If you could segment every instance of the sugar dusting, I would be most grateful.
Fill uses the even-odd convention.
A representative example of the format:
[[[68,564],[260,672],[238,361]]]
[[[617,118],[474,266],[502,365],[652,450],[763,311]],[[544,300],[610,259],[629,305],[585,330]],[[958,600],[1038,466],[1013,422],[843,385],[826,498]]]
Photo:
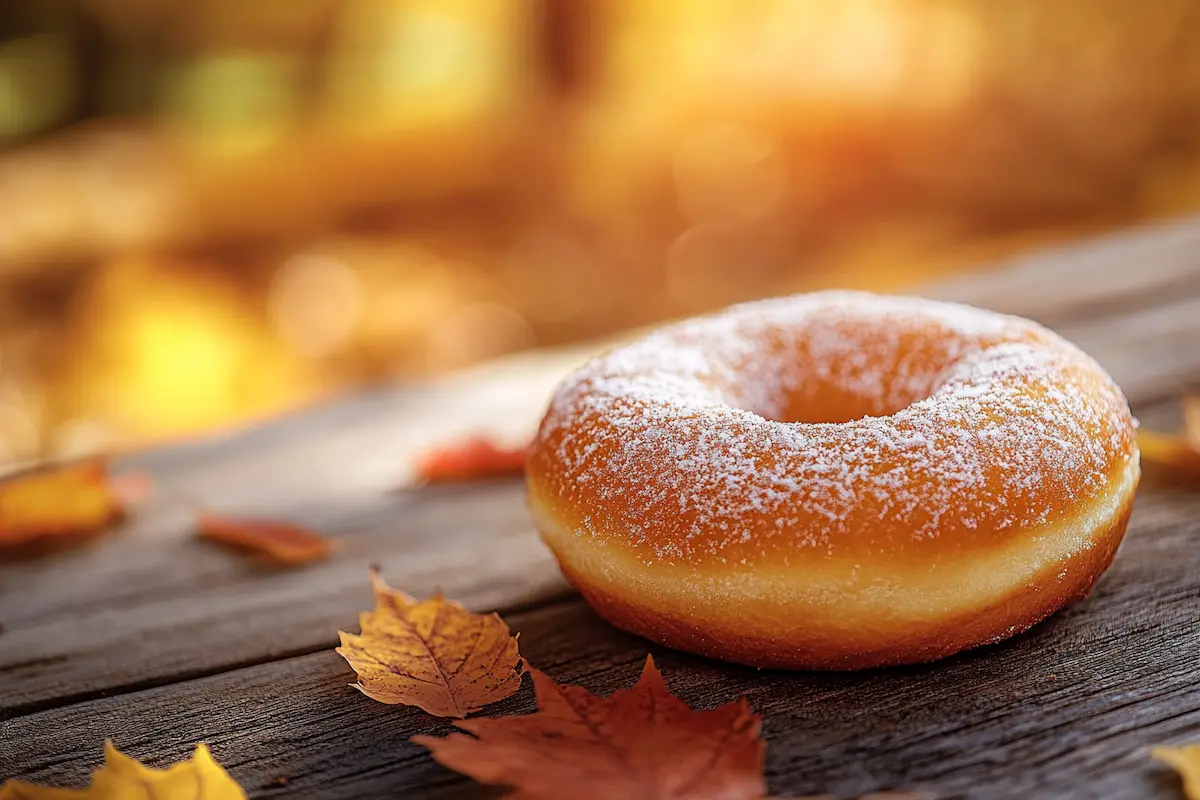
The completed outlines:
[[[1114,458],[1133,451],[1128,405],[1116,386],[1088,356],[1034,323],[954,304],[847,292],[824,292],[738,306],[721,313],[671,326],[589,362],[559,387],[539,433],[538,445],[555,463],[556,491],[586,509],[579,535],[622,532],[652,560],[715,558],[737,564],[771,552],[784,561],[799,550],[832,552],[846,541],[864,553],[904,550],[947,535],[991,538],[1049,523],[1106,489]],[[812,398],[832,393],[872,412],[847,422],[793,422],[780,420]]]

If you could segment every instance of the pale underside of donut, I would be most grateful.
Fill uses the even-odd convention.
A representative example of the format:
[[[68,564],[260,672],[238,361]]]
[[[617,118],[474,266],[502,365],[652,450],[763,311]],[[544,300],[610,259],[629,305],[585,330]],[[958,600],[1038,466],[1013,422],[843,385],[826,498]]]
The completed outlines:
[[[994,552],[943,558],[925,568],[892,565],[885,561],[850,563],[833,558],[819,568],[788,569],[759,567],[750,572],[731,573],[724,565],[686,566],[663,562],[648,563],[620,547],[602,545],[576,527],[561,524],[534,493],[530,501],[538,528],[557,556],[564,573],[600,614],[618,627],[678,649],[755,666],[801,669],[854,669],[934,660],[974,646],[998,642],[1025,630],[1087,592],[1114,557],[1127,523],[1139,474],[1137,459],[1130,459],[1108,492],[1075,516],[1013,540]]]

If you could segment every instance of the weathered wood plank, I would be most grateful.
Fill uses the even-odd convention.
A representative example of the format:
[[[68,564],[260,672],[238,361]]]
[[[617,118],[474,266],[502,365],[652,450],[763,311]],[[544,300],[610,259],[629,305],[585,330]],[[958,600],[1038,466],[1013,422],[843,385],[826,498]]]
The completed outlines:
[[[1195,284],[1200,277],[1200,226],[1193,219],[1104,236],[1081,245],[1066,245],[1007,260],[986,271],[968,273],[941,281],[927,292],[932,297],[943,299],[968,299],[999,311],[1023,315],[1050,323],[1060,323],[1075,316],[1101,316],[1113,310],[1150,306],[1173,293],[1196,296]]]
[[[1195,677],[1200,584],[1200,495],[1152,489],[1142,497],[1118,560],[1091,597],[1013,641],[926,666],[851,674],[762,672],[673,653],[612,629],[577,601],[509,616],[528,660],[556,677],[605,694],[633,682],[646,651],[653,652],[674,691],[696,706],[712,706],[746,693],[766,721],[768,782],[774,794],[827,793],[847,798],[882,789],[923,789],[943,797],[1004,798],[1019,796],[1136,800],[1176,797],[1169,773],[1146,758],[1147,746],[1200,738],[1200,690]],[[470,783],[438,767],[407,739],[415,733],[446,732],[446,724],[414,710],[377,704],[345,687],[352,673],[333,652],[324,651],[182,683],[77,704],[4,722],[0,774],[57,782],[82,781],[99,759],[99,740],[108,735],[131,754],[161,765],[184,756],[202,738],[255,798],[309,797],[327,800],[375,797],[423,798],[477,796]],[[512,713],[533,710],[529,687],[492,711]],[[289,778],[285,788],[272,782],[279,775]]]
[[[520,607],[567,591],[546,550],[532,537],[519,483],[511,482],[390,494],[356,503],[316,504],[293,502],[286,513],[337,535],[338,555],[309,569],[288,571],[262,568],[193,538],[187,518],[170,510],[151,514],[106,541],[38,563],[7,568],[0,654],[0,718],[59,699],[86,697],[118,687],[171,680],[331,646],[339,626],[354,625],[357,610],[369,608],[368,566],[377,562],[411,592],[425,595],[439,588],[476,608]]]
[[[377,391],[306,412],[247,432],[130,457],[126,463],[151,471],[161,482],[220,510],[269,514],[303,522],[336,536],[340,551],[328,562],[300,572],[265,572],[192,539],[186,514],[167,503],[150,509],[131,526],[82,550],[0,568],[0,717],[98,695],[194,677],[328,647],[338,626],[352,625],[355,611],[369,603],[364,576],[369,562],[380,561],[393,581],[418,594],[439,587],[477,608],[514,608],[566,590],[556,570],[529,527],[518,483],[394,493],[413,454],[428,443],[482,426],[517,438],[533,424],[555,379],[583,357],[579,351],[507,359],[428,386]],[[1194,249],[1200,224],[1190,224],[1048,256],[1033,262],[1040,283],[1031,287],[1029,266],[959,280],[954,289],[930,292],[1008,310],[1024,296],[1038,316],[1095,354],[1117,377],[1140,413],[1200,374],[1200,262]],[[1118,306],[1132,271],[1162,289],[1150,304]],[[1055,325],[1054,308],[1067,315]]]

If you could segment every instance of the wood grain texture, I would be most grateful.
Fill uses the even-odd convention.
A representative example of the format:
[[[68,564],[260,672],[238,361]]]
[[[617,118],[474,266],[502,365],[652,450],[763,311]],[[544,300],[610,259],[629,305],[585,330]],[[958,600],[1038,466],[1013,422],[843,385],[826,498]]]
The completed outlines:
[[[389,580],[422,597],[438,589],[474,608],[508,610],[566,592],[549,553],[532,537],[519,481],[390,493],[356,502],[296,500],[272,511],[332,535],[337,551],[328,561],[293,570],[265,568],[195,538],[189,516],[169,508],[151,512],[129,527],[82,549],[7,568],[0,640],[0,714],[8,716],[56,702],[77,700],[125,686],[158,683],[334,646],[337,629],[355,625],[358,611],[372,606],[367,577],[370,564],[378,563]]]
[[[331,651],[338,627],[353,629],[358,611],[370,606],[367,565],[380,562],[390,582],[418,595],[440,588],[475,608],[507,610],[529,659],[556,677],[607,692],[633,681],[648,645],[611,629],[574,600],[529,526],[519,482],[397,491],[412,457],[429,443],[482,427],[519,438],[536,420],[549,387],[587,353],[585,348],[507,359],[427,386],[384,388],[242,431],[121,459],[217,511],[271,515],[305,524],[333,536],[338,550],[328,562],[295,572],[262,569],[194,539],[185,506],[166,496],[127,527],[80,550],[0,566],[0,778],[79,781],[99,762],[102,737],[160,765],[185,756],[197,739],[205,739],[255,797],[477,796],[470,784],[436,767],[407,737],[446,727],[417,712],[374,704],[344,688],[352,675]],[[1146,745],[1200,738],[1200,689],[1192,688],[1200,607],[1200,497],[1149,485],[1140,494],[1126,544],[1094,596],[1012,643],[921,668],[836,676],[757,672],[656,650],[670,683],[688,700],[709,706],[747,692],[767,720],[769,781],[775,793],[853,795],[886,788],[931,788],[947,796],[1171,797],[1171,777],[1143,755]],[[1084,347],[1113,373],[1145,423],[1165,429],[1178,423],[1174,395],[1200,378],[1200,222],[1189,222],[1050,253],[930,289],[927,294],[1033,316]],[[527,692],[500,708],[531,709]]]
[[[1056,323],[1075,317],[1102,317],[1111,312],[1152,305],[1172,294],[1195,295],[1200,293],[1200,226],[1194,220],[1145,227],[1140,230],[1109,235],[1078,245],[1065,245],[1008,260],[987,271],[968,273],[941,281],[925,293],[939,299],[971,298],[992,309]]]
[[[529,661],[555,677],[605,694],[633,683],[647,651],[653,652],[673,690],[695,706],[710,707],[748,693],[755,710],[766,718],[767,776],[772,792],[798,794],[826,792],[845,797],[890,788],[923,789],[944,797],[1006,798],[1011,796],[1125,798],[1172,797],[1169,773],[1145,757],[1148,745],[1185,741],[1200,733],[1200,692],[1195,676],[1200,583],[1200,497],[1151,488],[1137,509],[1122,554],[1092,596],[1015,640],[927,666],[852,674],[815,674],[757,671],[666,651],[613,629],[576,601],[507,616]],[[476,796],[469,782],[438,767],[407,739],[417,733],[445,733],[449,726],[416,710],[376,704],[345,687],[352,673],[332,651],[322,652],[47,711],[4,723],[7,746],[0,755],[0,772],[49,781],[81,781],[98,760],[101,731],[134,755],[162,765],[187,754],[196,739],[208,740],[220,760],[257,798],[312,797],[331,798]],[[488,713],[532,711],[533,706],[529,687]],[[286,788],[271,783],[279,774],[289,778]]]

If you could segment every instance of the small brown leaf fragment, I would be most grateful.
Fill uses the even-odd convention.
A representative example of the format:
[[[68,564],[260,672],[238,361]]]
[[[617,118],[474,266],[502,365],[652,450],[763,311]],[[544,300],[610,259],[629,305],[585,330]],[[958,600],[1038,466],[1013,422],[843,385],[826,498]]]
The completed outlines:
[[[1144,429],[1138,430],[1138,443],[1143,465],[1148,468],[1164,470],[1168,476],[1189,481],[1200,481],[1200,396],[1184,396],[1181,401],[1184,424],[1182,430],[1172,435]]]
[[[1156,467],[1167,471],[1172,476],[1189,480],[1200,480],[1200,452],[1194,449],[1183,434],[1169,435],[1143,429],[1138,431],[1138,442],[1143,464],[1149,467]]]
[[[331,553],[330,542],[315,532],[290,523],[266,519],[232,517],[202,512],[197,518],[197,535],[201,538],[243,551],[250,552],[263,556],[275,564],[286,566],[297,566],[323,560]]]
[[[384,703],[416,706],[435,716],[459,718],[516,693],[521,683],[521,662],[516,638],[497,614],[475,614],[438,594],[422,602],[388,586],[373,568],[371,576],[376,608],[360,616],[361,634],[340,633],[341,645],[337,650],[358,674],[359,682],[354,686],[371,698]]]
[[[1154,747],[1150,753],[1151,757],[1169,765],[1178,773],[1182,782],[1184,796],[1190,800],[1200,800],[1200,744],[1193,744],[1180,747]]]
[[[575,800],[621,800],[632,797],[711,798],[715,800],[756,800],[766,794],[762,771],[765,745],[760,737],[761,718],[752,713],[745,698],[709,711],[695,711],[670,693],[650,656],[635,687],[618,691],[606,699],[579,687],[560,684],[536,669],[531,669],[539,708],[531,715],[473,719],[454,724],[471,735],[457,732],[446,737],[416,736],[413,741],[428,748],[437,762],[483,783],[513,787],[515,796],[532,800],[562,797],[566,786]]]
[[[1184,423],[1183,437],[1188,443],[1192,451],[1200,456],[1200,396],[1186,396],[1181,400]]]
[[[29,545],[46,540],[74,540],[97,534],[124,516],[124,506],[121,497],[110,484],[108,462],[102,458],[96,458],[22,476],[0,483],[0,547],[13,547]]]
[[[466,440],[438,447],[430,451],[418,460],[415,471],[418,479],[426,483],[442,483],[471,481],[520,475],[524,470],[527,447],[512,448],[499,446],[489,438],[482,436],[474,436]]]
[[[247,800],[244,791],[212,757],[205,745],[198,745],[192,758],[162,770],[150,769],[134,759],[119,752],[110,742],[105,742],[105,763],[93,773],[91,786],[85,789],[64,789],[39,786],[12,779],[0,786],[0,800],[135,800],[176,800],[183,797],[192,800]]]

